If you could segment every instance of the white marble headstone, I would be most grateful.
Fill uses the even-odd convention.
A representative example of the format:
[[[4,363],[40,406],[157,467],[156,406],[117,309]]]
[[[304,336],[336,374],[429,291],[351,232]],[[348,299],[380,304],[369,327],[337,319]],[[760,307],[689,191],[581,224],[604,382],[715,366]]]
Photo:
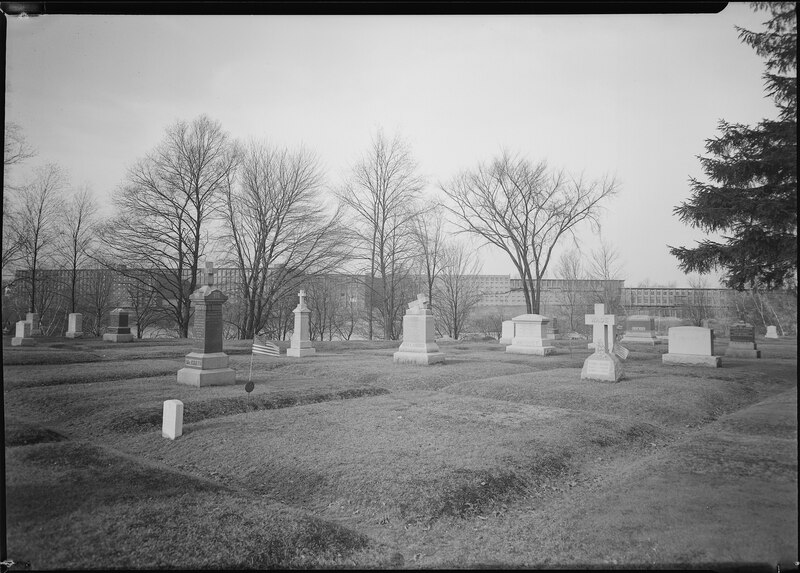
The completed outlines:
[[[678,354],[709,356],[713,355],[714,350],[713,345],[713,330],[707,328],[690,326],[683,326],[669,328],[669,353]]]
[[[173,440],[182,435],[183,415],[183,404],[180,400],[174,399],[165,401],[163,405],[163,413],[162,436]]]

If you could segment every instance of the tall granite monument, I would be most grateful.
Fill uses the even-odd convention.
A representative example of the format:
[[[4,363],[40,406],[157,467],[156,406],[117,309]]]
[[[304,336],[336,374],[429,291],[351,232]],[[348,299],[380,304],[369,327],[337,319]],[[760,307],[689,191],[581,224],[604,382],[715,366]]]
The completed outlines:
[[[222,306],[228,297],[213,286],[213,263],[208,262],[206,266],[205,284],[189,297],[195,309],[194,318],[193,338],[195,339],[194,350],[185,356],[185,367],[179,370],[177,374],[178,383],[197,387],[235,384],[237,372],[229,367],[229,356],[223,352],[223,335]]]

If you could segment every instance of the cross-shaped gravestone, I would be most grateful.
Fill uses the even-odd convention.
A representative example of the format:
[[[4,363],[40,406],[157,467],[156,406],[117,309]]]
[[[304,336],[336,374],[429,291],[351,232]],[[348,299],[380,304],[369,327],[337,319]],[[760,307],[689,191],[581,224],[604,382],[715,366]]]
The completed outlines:
[[[597,304],[595,307],[595,314],[589,315],[585,315],[585,325],[602,326],[602,337],[594,336],[595,352],[614,352],[614,334],[613,327],[615,323],[615,315],[612,314],[608,315],[604,314],[604,304]]]
[[[304,290],[300,290],[299,293],[299,304],[301,307],[305,306],[305,301],[306,293]]]
[[[206,281],[205,281],[208,286],[212,286],[214,283],[214,275],[213,262],[206,262],[205,268]]]
[[[429,302],[429,298],[423,293],[419,293],[416,300],[409,303],[409,309],[426,309]]]

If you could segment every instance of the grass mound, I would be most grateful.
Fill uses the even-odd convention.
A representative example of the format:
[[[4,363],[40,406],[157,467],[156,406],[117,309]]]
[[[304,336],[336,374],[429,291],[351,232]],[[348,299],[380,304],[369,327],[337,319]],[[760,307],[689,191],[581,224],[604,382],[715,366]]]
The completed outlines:
[[[98,354],[94,352],[83,351],[64,348],[34,348],[26,347],[23,349],[15,349],[11,351],[7,348],[3,349],[2,365],[34,365],[57,364],[71,364],[102,361],[102,357]]]
[[[528,497],[540,497],[547,488],[570,472],[569,453],[549,453],[545,452],[525,461],[525,467],[515,467],[514,460],[508,460],[508,464],[503,464],[504,469],[483,470],[461,469],[456,470],[433,491],[430,497],[423,496],[422,503],[414,509],[423,511],[429,519],[434,520],[449,517],[465,519],[481,515],[498,515],[504,513],[508,505],[521,498]],[[401,506],[401,513],[408,513],[410,508]]]
[[[4,369],[4,390],[11,390],[25,388],[75,384],[98,383],[111,381],[162,376],[174,374],[180,366],[173,360],[126,360],[115,362],[111,364],[103,362],[87,364],[79,369],[65,369],[58,365],[44,365],[35,369],[22,366],[10,366]]]
[[[27,423],[12,417],[5,417],[5,447],[11,447],[22,446],[40,443],[55,442],[66,440],[66,437],[52,430]]]
[[[22,560],[29,561],[34,569],[116,569],[188,568],[235,569],[364,567],[368,564],[388,564],[392,556],[388,549],[373,543],[367,536],[341,526],[248,494],[163,468],[144,465],[100,447],[77,443],[43,444],[9,451],[9,464],[27,471],[18,471],[8,485],[9,551]]]
[[[525,404],[553,406],[568,409],[604,413],[631,418],[668,427],[694,426],[710,422],[727,412],[733,411],[757,400],[757,392],[753,390],[751,381],[734,375],[718,374],[725,380],[709,377],[699,382],[693,373],[674,373],[655,375],[633,372],[626,378],[615,384],[581,380],[578,369],[565,368],[516,375],[458,382],[444,388],[445,392],[469,396],[476,396]]]
[[[361,387],[326,393],[310,393],[278,395],[241,396],[184,402],[184,424],[197,422],[208,419],[262,410],[270,410],[330,401],[388,394],[389,390],[373,387]],[[158,409],[144,407],[131,410],[116,417],[105,426],[111,431],[123,433],[149,431],[162,426],[162,412]]]

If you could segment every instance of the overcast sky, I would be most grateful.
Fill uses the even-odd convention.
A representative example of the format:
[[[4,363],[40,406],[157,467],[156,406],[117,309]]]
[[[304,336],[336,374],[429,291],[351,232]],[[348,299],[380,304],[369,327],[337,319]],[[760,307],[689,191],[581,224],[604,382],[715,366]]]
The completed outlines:
[[[690,196],[688,176],[703,177],[696,155],[704,153],[704,141],[716,135],[718,119],[751,124],[776,113],[762,86],[763,60],[739,40],[734,25],[759,31],[770,14],[734,2],[718,14],[654,15],[240,16],[146,16],[54,15],[8,19],[6,121],[18,122],[39,156],[11,174],[15,180],[25,178],[26,168],[51,161],[66,167],[74,186],[88,184],[104,202],[123,180],[127,167],[158,144],[168,125],[206,113],[237,138],[266,138],[275,145],[305,146],[317,153],[333,188],[366,149],[378,126],[407,140],[432,192],[458,172],[495,157],[503,148],[591,178],[614,174],[620,183],[620,194],[606,204],[601,235],[619,252],[626,287],[644,281],[689,286],[666,245],[691,246],[704,235],[678,222],[671,210]],[[482,248],[484,274],[516,274],[507,257]],[[598,239],[587,227],[579,234],[583,251],[588,252]],[[555,276],[555,261],[547,274]]]

